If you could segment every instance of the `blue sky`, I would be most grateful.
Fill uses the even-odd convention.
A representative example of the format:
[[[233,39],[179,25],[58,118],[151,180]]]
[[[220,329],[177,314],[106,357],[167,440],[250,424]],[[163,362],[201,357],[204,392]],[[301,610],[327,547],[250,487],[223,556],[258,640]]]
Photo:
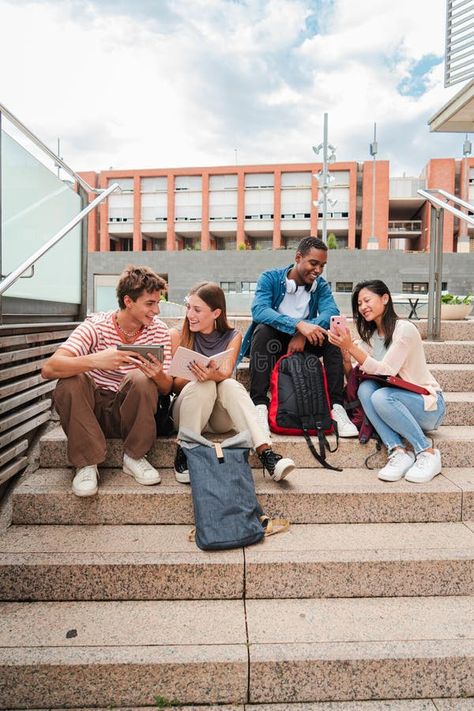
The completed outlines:
[[[313,161],[311,146],[321,141],[323,114],[328,111],[330,140],[337,148],[337,160],[365,160],[376,120],[380,158],[391,160],[393,174],[418,175],[429,157],[460,156],[464,135],[430,134],[426,121],[461,87],[443,89],[445,0],[201,0],[0,0],[0,62],[4,69],[0,87],[0,100],[53,148],[60,136],[64,159],[77,170],[116,168],[214,165],[284,162]]]

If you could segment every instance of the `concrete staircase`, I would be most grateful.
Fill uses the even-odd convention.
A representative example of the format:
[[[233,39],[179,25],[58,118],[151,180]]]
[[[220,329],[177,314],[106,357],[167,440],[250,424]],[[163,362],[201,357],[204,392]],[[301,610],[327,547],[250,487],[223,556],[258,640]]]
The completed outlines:
[[[162,470],[162,485],[143,488],[121,472],[122,443],[110,440],[97,498],[82,501],[71,493],[64,434],[57,427],[41,439],[39,468],[30,467],[11,495],[11,523],[0,538],[0,709],[133,708],[178,704],[188,709],[218,707],[226,711],[466,711],[474,709],[474,548],[474,321],[443,324],[444,343],[426,343],[427,358],[446,391],[448,411],[445,425],[433,436],[443,455],[443,474],[427,485],[381,482],[363,463],[373,448],[344,439],[330,461],[345,468],[341,473],[316,468],[303,440],[275,436],[275,448],[294,457],[300,471],[279,485],[254,470],[258,494],[266,513],[291,519],[290,531],[247,549],[210,553],[201,552],[186,538],[194,519],[189,488],[176,482],[171,470],[175,445],[172,440],[158,440],[149,457]],[[246,383],[245,366],[238,375]]]

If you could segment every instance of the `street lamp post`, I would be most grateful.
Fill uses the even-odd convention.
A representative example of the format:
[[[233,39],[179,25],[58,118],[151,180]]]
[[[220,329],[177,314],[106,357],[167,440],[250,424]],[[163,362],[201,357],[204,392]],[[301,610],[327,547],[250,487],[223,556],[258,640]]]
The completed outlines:
[[[467,133],[463,145],[464,178],[464,185],[461,191],[461,195],[465,202],[469,203],[469,169],[468,158],[472,152],[472,144]],[[459,232],[457,244],[457,252],[470,252],[470,242],[468,232],[468,225],[464,220],[460,220],[459,228]],[[462,210],[468,214],[467,208],[462,208]]]
[[[372,190],[372,203],[371,226],[371,233],[368,240],[367,249],[375,250],[379,248],[379,244],[375,232],[375,218],[376,196],[376,157],[378,150],[378,144],[376,138],[376,124],[374,121],[374,131],[373,140],[369,147],[370,154],[373,158]]]
[[[322,170],[312,176],[319,181],[319,188],[322,193],[322,198],[312,203],[317,207],[321,206],[323,215],[322,232],[322,240],[327,245],[327,217],[328,203],[333,207],[337,201],[329,199],[330,183],[335,179],[330,175],[329,164],[336,160],[335,147],[328,143],[328,114],[324,112],[323,143],[312,147],[313,152],[318,155],[322,149],[323,165]]]

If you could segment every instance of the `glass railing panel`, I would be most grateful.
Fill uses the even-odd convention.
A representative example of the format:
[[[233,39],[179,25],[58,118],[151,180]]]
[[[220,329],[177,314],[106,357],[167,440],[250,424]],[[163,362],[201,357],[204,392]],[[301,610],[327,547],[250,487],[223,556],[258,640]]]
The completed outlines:
[[[70,180],[64,180],[56,174],[54,165],[40,158],[36,147],[24,145],[12,130],[6,129],[4,120],[0,137],[1,187],[0,200],[2,221],[1,228],[2,275],[6,275],[15,269],[81,211],[81,198],[74,190]],[[79,304],[81,300],[81,226],[77,226],[35,265],[33,277],[20,279],[6,292],[4,296]]]

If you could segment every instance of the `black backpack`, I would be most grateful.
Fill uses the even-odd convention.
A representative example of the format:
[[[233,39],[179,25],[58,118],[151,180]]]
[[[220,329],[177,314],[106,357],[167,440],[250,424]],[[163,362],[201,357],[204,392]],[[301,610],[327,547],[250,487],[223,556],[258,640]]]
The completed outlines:
[[[330,452],[336,451],[338,446],[338,432],[336,422],[332,419],[325,370],[320,360],[316,355],[306,352],[297,352],[282,356],[277,362],[273,370],[270,383],[271,399],[269,410],[269,424],[272,431],[279,434],[294,435],[303,435],[312,454],[323,467],[336,471],[342,470],[326,462],[326,449]],[[335,432],[336,438],[336,448],[331,450],[325,435]],[[319,454],[311,441],[311,435],[317,435],[319,443]]]

